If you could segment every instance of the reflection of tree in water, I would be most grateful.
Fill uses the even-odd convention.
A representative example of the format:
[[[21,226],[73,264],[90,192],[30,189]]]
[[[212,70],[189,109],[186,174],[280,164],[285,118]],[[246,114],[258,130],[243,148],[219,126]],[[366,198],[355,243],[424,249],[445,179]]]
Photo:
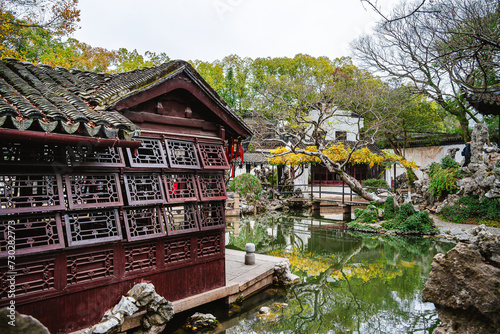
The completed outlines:
[[[372,234],[358,234],[330,228],[325,224],[321,226],[288,217],[272,216],[240,222],[242,226],[240,236],[230,242],[234,245],[239,245],[243,249],[246,242],[254,242],[260,252],[269,252],[273,250],[272,255],[289,256],[293,272],[302,277],[302,283],[289,287],[286,300],[290,307],[284,309],[279,322],[267,323],[257,320],[245,321],[245,330],[240,326],[231,327],[225,333],[241,333],[249,331],[259,333],[342,333],[346,332],[371,333],[406,333],[419,330],[430,333],[437,322],[437,316],[432,306],[422,304],[420,300],[420,292],[428,276],[433,257],[437,252],[446,252],[455,245],[439,243],[435,239],[413,238]]]
[[[281,321],[271,324],[260,323],[253,329],[259,332],[319,333],[341,333],[353,331],[364,333],[406,333],[419,330],[427,332],[432,331],[437,322],[437,317],[432,307],[422,307],[420,300],[420,292],[425,282],[433,255],[437,252],[436,242],[431,239],[412,239],[396,237],[369,236],[352,236],[360,239],[360,246],[354,247],[337,258],[337,262],[316,276],[307,274],[308,268],[294,268],[294,272],[302,276],[304,282],[289,288],[288,297],[289,308],[284,311]],[[316,254],[315,259],[320,259]],[[415,307],[420,305],[420,309]]]

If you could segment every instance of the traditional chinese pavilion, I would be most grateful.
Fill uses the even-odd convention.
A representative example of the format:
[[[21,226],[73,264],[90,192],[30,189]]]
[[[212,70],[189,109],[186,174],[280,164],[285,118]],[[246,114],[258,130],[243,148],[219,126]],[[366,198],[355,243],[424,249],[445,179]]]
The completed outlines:
[[[0,307],[7,306],[13,298],[18,312],[36,317],[53,333],[73,331],[99,321],[105,310],[113,306],[136,282],[147,281],[155,285],[157,292],[171,302],[225,285],[224,214],[226,196],[224,171],[229,168],[225,144],[250,136],[251,130],[187,62],[173,61],[154,67],[117,74],[94,73],[4,59],[0,65]],[[8,245],[15,236],[15,251]],[[16,256],[9,262],[8,255]],[[15,298],[8,297],[14,291]]]

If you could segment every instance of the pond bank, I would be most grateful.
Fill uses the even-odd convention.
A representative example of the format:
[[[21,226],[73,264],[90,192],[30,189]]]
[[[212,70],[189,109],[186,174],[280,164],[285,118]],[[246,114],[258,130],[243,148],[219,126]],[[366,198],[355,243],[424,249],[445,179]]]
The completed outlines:
[[[477,227],[479,225],[469,224],[462,224],[449,222],[445,221],[434,215],[431,215],[434,221],[436,226],[440,232],[436,237],[441,237],[458,241],[468,241],[468,236],[471,235],[467,232]],[[486,230],[494,235],[500,235],[500,228],[490,227],[486,226]]]

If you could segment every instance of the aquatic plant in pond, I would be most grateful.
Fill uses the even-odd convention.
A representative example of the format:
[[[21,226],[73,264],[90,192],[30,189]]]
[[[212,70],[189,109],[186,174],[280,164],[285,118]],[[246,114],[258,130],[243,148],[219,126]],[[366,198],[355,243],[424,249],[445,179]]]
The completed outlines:
[[[259,220],[251,221],[252,229],[260,228],[267,231],[269,238],[261,240],[257,251],[290,258],[292,271],[301,277],[302,282],[287,289],[285,295],[278,300],[289,305],[277,314],[273,321],[267,322],[251,316],[226,329],[226,333],[385,333],[432,332],[438,321],[433,304],[421,303],[420,292],[428,276],[433,257],[438,252],[445,252],[455,245],[440,242],[431,238],[413,238],[394,236],[368,235],[335,228],[340,223],[336,222],[317,221],[309,218],[293,217],[283,217],[279,219]],[[247,226],[248,222],[242,221],[239,230]],[[271,306],[276,301],[269,301],[267,306]]]

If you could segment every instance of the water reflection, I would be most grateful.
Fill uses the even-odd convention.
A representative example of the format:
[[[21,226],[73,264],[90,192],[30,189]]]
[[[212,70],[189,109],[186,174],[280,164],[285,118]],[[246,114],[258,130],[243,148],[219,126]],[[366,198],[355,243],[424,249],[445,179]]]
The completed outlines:
[[[288,288],[284,294],[258,304],[270,306],[277,300],[287,303],[288,307],[278,314],[276,321],[266,322],[255,317],[255,312],[238,317],[238,321],[222,322],[226,333],[432,333],[438,321],[433,304],[421,302],[420,293],[428,276],[433,257],[436,253],[449,251],[454,245],[431,238],[411,238],[353,233],[345,229],[345,225],[340,221],[304,217],[298,214],[288,216],[272,214],[266,216],[245,218],[237,221],[229,221],[226,238],[227,248],[243,249],[247,241],[256,244],[257,252],[289,257],[294,273],[302,277],[302,283]]]

